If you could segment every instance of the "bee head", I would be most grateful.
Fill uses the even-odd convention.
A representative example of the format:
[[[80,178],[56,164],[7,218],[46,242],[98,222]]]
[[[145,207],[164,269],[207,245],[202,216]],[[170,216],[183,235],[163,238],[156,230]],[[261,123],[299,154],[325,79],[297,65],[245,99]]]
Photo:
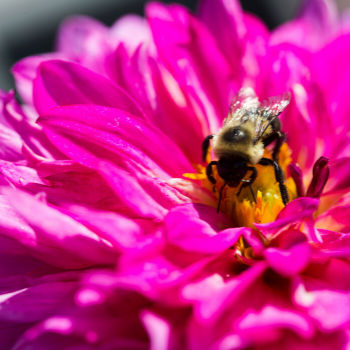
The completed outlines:
[[[229,128],[223,133],[222,138],[225,142],[230,143],[235,143],[239,144],[249,142],[251,139],[251,135],[250,131],[245,128],[241,126],[235,126],[237,127]]]

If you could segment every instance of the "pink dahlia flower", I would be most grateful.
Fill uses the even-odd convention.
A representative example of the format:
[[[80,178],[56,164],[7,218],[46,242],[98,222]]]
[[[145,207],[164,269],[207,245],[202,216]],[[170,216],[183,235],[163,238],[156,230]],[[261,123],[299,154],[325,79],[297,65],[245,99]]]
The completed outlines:
[[[147,4],[145,19],[127,15],[109,28],[90,18],[73,16],[62,24],[57,38],[57,51],[24,59],[13,67],[16,86],[23,103],[16,102],[13,92],[0,92],[0,135],[0,258],[1,262],[0,289],[1,349],[131,349],[173,350],[286,349],[350,349],[350,211],[348,91],[349,64],[346,59],[350,45],[350,35],[346,19],[339,17],[329,0],[307,0],[296,19],[270,32],[258,18],[243,12],[236,0],[201,0],[198,14],[192,14],[179,5]],[[290,202],[284,206],[273,170],[257,166],[259,174],[253,186],[258,202],[252,200],[249,187],[236,196],[237,189],[225,188],[220,212],[216,213],[222,180],[215,169],[216,190],[207,179],[201,153],[201,144],[206,135],[218,133],[233,97],[241,87],[252,87],[260,100],[289,91],[292,101],[280,117],[288,137],[279,154],[279,163],[285,173]],[[265,150],[265,157],[271,157],[271,150]]]

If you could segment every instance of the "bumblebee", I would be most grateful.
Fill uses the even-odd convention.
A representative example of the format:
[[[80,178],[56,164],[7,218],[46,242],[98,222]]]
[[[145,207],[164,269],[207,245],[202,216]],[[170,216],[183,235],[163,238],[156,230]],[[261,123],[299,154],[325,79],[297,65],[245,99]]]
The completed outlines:
[[[214,155],[218,160],[211,161],[206,168],[206,174],[209,181],[213,184],[215,189],[216,180],[213,175],[213,164],[217,167],[218,175],[224,180],[224,184],[220,189],[217,212],[219,212],[222,194],[223,190],[226,185],[230,187],[241,187],[237,195],[239,196],[243,188],[250,187],[251,193],[256,204],[257,202],[252,186],[257,177],[259,171],[254,167],[258,164],[265,166],[273,166],[275,174],[276,180],[279,184],[282,200],[285,206],[289,201],[289,197],[287,189],[284,183],[284,174],[282,169],[278,163],[278,156],[281,146],[285,140],[285,134],[281,130],[281,122],[278,117],[290,102],[290,93],[288,92],[280,96],[271,97],[266,100],[259,102],[258,98],[252,88],[242,88],[234,98],[231,105],[227,116],[223,123],[222,127],[216,135],[210,135],[206,137],[202,145],[203,157],[203,163],[205,161],[210,144],[210,140],[212,140],[212,147]],[[265,147],[273,143],[275,142],[272,152],[272,159],[263,157]],[[251,174],[248,180],[244,179],[249,171]]]

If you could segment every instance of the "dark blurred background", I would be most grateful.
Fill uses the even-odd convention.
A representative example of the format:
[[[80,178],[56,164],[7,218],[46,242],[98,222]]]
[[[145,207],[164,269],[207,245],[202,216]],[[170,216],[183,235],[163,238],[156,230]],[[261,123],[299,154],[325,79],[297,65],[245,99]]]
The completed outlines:
[[[56,33],[59,23],[67,16],[74,14],[82,14],[92,16],[110,26],[119,16],[129,13],[143,14],[143,8],[147,0],[53,0],[0,0],[0,88],[6,90],[14,87],[13,80],[9,70],[13,63],[24,57],[35,54],[52,51]],[[251,12],[263,19],[270,29],[292,18],[301,0],[241,0],[242,7],[247,11]],[[183,4],[192,10],[196,9],[197,0],[165,0],[164,2],[175,2]],[[350,0],[338,0],[339,7],[343,8],[350,5]]]

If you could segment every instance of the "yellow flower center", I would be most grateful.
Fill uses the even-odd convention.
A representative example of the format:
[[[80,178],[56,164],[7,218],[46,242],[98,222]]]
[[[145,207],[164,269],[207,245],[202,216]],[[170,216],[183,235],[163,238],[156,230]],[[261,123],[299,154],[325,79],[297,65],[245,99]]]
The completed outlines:
[[[243,188],[239,196],[237,196],[239,189],[225,186],[222,195],[220,210],[230,217],[236,227],[254,227],[253,223],[266,223],[274,221],[279,213],[284,207],[278,183],[276,181],[274,170],[273,166],[267,166],[257,165],[258,176],[252,186],[253,190],[256,195],[257,203],[255,203],[249,187]],[[210,190],[219,200],[219,192],[224,183],[223,179],[219,177],[215,166],[213,166],[213,175],[217,182],[215,186],[207,179],[205,172],[205,167],[196,164],[197,174],[184,174],[185,177],[193,179],[201,180],[202,186]],[[286,175],[287,173],[287,168],[291,161],[291,151],[285,142],[281,148],[279,155],[279,164]],[[285,184],[288,190],[290,201],[297,198],[297,190],[293,179],[286,176]],[[271,158],[271,152],[266,149],[264,155],[267,158]],[[250,173],[249,171],[245,179],[249,179]],[[207,159],[209,163],[211,159]]]

